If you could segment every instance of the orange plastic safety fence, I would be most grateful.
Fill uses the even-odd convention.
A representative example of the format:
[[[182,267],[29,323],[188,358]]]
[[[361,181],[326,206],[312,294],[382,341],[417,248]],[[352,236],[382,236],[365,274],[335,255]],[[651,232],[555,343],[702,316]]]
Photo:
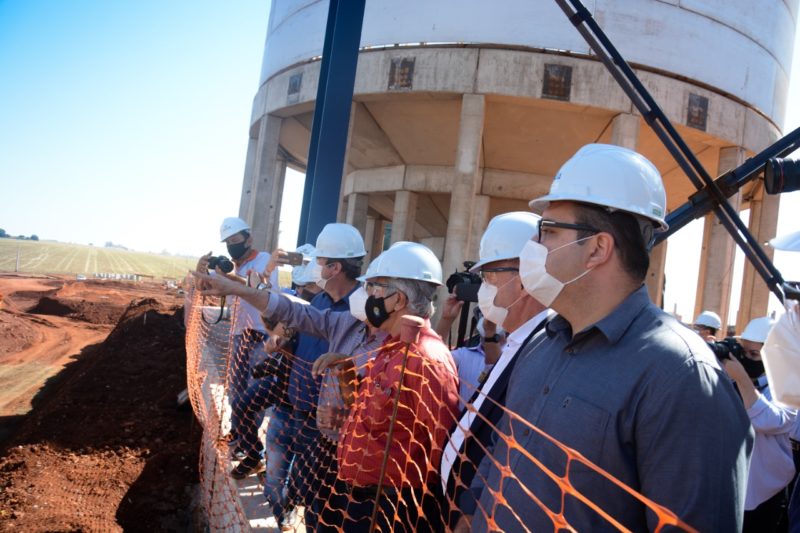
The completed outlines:
[[[200,466],[203,507],[211,530],[246,530],[252,528],[334,531],[449,531],[455,524],[449,520],[459,504],[443,490],[440,476],[443,453],[452,429],[458,425],[463,406],[490,425],[509,450],[515,450],[561,491],[561,503],[554,508],[540,497],[537,486],[525,485],[508,466],[508,456],[495,457],[492,449],[483,447],[484,456],[502,473],[502,483],[519,483],[531,506],[539,507],[552,521],[553,531],[573,529],[564,514],[566,498],[579,502],[604,519],[612,529],[627,530],[620,521],[576,488],[572,478],[577,470],[592,473],[620,495],[648,508],[658,519],[658,528],[672,526],[691,531],[674,513],[643,496],[512,411],[504,414],[518,427],[534,432],[564,455],[564,471],[555,471],[519,444],[513,430],[504,434],[469,403],[475,387],[465,387],[469,394],[459,397],[457,373],[446,347],[429,332],[417,343],[408,345],[395,340],[374,349],[344,355],[318,379],[311,379],[312,363],[293,355],[293,343],[280,344],[270,340],[263,323],[240,323],[236,305],[218,321],[221,307],[214,301],[190,294],[187,300],[187,376],[190,401],[204,430]],[[528,530],[521,515],[505,501],[501,492],[488,488],[493,496],[490,508],[477,507],[490,529],[498,527],[493,518],[498,507],[503,506],[518,520],[520,530]],[[293,380],[306,390],[290,395],[286,384]],[[479,469],[471,484],[485,482]],[[454,484],[467,488],[454,470]],[[462,464],[470,459],[458,455]]]

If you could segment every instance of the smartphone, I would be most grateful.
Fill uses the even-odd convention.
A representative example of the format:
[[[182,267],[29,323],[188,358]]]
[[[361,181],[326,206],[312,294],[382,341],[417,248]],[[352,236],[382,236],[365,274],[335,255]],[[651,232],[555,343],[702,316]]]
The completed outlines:
[[[283,252],[277,261],[281,264],[287,265],[296,266],[302,265],[304,261],[304,257],[302,253],[294,252]]]

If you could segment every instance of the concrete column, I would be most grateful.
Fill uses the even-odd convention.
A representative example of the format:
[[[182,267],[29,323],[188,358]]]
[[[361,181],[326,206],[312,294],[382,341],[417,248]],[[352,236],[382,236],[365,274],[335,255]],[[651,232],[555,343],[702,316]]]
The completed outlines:
[[[740,305],[736,322],[736,333],[741,333],[746,325],[750,320],[767,314],[770,291],[747,259],[745,264]],[[775,236],[777,228],[777,223],[780,200],[780,195],[772,195],[766,194],[763,188],[763,184],[760,184],[757,192],[750,202],[750,210],[749,229],[757,242],[764,243]],[[773,248],[769,246],[763,246],[767,256],[772,260],[774,253]]]
[[[353,225],[361,234],[365,239],[365,245],[368,241],[366,240],[367,222],[367,216],[369,200],[368,194],[354,193],[348,196],[347,207],[346,223]]]
[[[347,176],[352,169],[349,163],[349,158],[353,132],[355,127],[356,113],[356,102],[351,104],[350,116],[348,124],[348,129],[341,183],[339,195],[339,204],[337,214],[337,222],[344,222],[350,207],[346,205],[344,192]]]
[[[255,248],[267,251],[273,250],[277,244],[277,238],[286,166],[286,162],[278,158],[279,137],[282,119],[271,115],[266,115],[260,119],[257,148],[254,157],[254,165],[253,186],[250,196],[250,202],[247,210],[248,216],[245,220],[252,226],[253,241]]]
[[[253,190],[253,180],[255,173],[255,162],[258,145],[258,138],[250,137],[248,144],[242,190],[239,211],[239,217],[245,220],[251,219],[250,206],[251,208],[251,197]]]
[[[368,245],[368,255],[371,260],[377,257],[383,251],[383,247],[385,228],[386,221],[377,217],[376,219],[371,219],[375,222],[372,225],[373,227],[370,238],[366,241]]]
[[[490,203],[491,197],[484,195],[476,195],[474,204],[469,244],[468,248],[467,259],[477,261],[479,258],[479,250],[481,238],[489,222]]]
[[[616,116],[612,121],[611,140],[611,144],[624,147],[633,150],[637,149],[640,120],[637,115],[623,113]]]
[[[712,310],[720,316],[723,326],[719,336],[723,338],[727,327],[732,285],[732,277],[735,249],[735,243],[725,228],[714,214],[710,213],[705,218],[704,232],[701,253],[701,259],[698,277],[694,316],[686,318],[691,321],[703,310]],[[745,161],[746,155],[744,148],[738,147],[727,147],[720,150],[717,175],[720,175],[738,166]],[[740,210],[741,197],[739,193],[728,200],[737,212]]]
[[[395,193],[394,208],[391,231],[391,242],[394,243],[400,241],[413,241],[413,230],[415,225],[418,194],[410,191],[401,190]]]
[[[663,307],[663,293],[665,277],[665,266],[668,243],[666,240],[654,247],[650,254],[650,264],[645,281],[651,301],[660,307]],[[669,280],[674,283],[680,283],[680,280]]]
[[[455,171],[453,187],[451,194],[448,223],[444,250],[443,273],[445,278],[457,270],[463,269],[463,261],[467,258],[475,196],[479,188],[481,174],[479,165],[480,161],[485,109],[484,95],[465,94],[462,99],[462,103],[459,132],[455,163]]]

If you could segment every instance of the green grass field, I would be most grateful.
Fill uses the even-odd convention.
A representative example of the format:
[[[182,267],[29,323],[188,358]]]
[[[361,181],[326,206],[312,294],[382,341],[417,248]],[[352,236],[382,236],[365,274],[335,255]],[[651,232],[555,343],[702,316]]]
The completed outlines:
[[[19,271],[23,273],[80,274],[91,276],[95,273],[134,274],[153,276],[157,278],[181,278],[196,265],[197,258],[176,257],[75,244],[39,241],[23,241],[12,239],[0,238],[0,272],[15,272],[17,255],[19,249]]]

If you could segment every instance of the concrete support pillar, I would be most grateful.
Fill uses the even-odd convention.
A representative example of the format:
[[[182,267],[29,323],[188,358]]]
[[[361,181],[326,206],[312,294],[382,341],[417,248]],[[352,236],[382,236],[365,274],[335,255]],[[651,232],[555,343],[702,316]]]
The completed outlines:
[[[346,181],[346,177],[352,169],[349,163],[349,158],[353,132],[355,127],[356,113],[356,104],[354,101],[351,105],[346,144],[343,170],[339,194],[337,216],[337,222],[344,222],[349,211],[349,206],[346,204],[344,192]],[[347,197],[349,202],[350,196]]]
[[[611,140],[611,144],[624,147],[632,150],[636,150],[638,142],[638,137],[640,124],[640,120],[638,116],[631,114],[627,114],[623,113],[616,116],[612,121]]]
[[[484,195],[476,195],[474,204],[469,246],[468,248],[467,259],[477,261],[479,257],[480,240],[489,222],[490,203],[491,197]]]
[[[749,261],[745,261],[745,264],[740,304],[736,322],[736,333],[741,333],[746,325],[750,320],[767,314],[770,291],[762,279],[753,268]],[[764,243],[775,236],[777,228],[777,223],[780,200],[780,195],[766,195],[762,183],[750,203],[749,229],[757,242]],[[773,248],[765,245],[764,250],[771,260],[774,254]]]
[[[394,208],[391,231],[391,242],[394,243],[400,241],[413,241],[413,230],[415,223],[418,197],[417,193],[409,191],[402,190],[395,193]]]
[[[253,165],[254,171],[249,202],[244,219],[251,225],[254,247],[261,250],[270,251],[276,247],[280,218],[280,213],[286,167],[286,162],[278,157],[278,147],[282,118],[270,115],[266,115],[260,119],[257,146],[255,151]]]
[[[666,240],[654,247],[650,254],[650,264],[645,281],[651,301],[658,306],[663,308],[663,293],[665,277],[665,266],[668,242]],[[675,283],[679,283],[679,280],[670,280]]]
[[[484,121],[485,105],[484,95],[466,94],[462,96],[462,103],[458,141],[456,154],[454,182],[450,200],[449,217],[444,252],[443,271],[445,278],[458,269],[463,269],[463,262],[467,257],[475,198],[480,182],[480,161]]]
[[[346,223],[350,224],[356,228],[365,239],[365,245],[368,241],[366,240],[367,224],[367,218],[369,199],[368,195],[359,193],[353,193],[348,196],[347,207]]]
[[[255,171],[255,162],[258,145],[258,137],[249,139],[246,157],[242,191],[239,210],[239,217],[246,220],[250,217],[251,196],[253,192]]]
[[[367,246],[367,259],[370,261],[378,256],[383,250],[383,246],[386,221],[380,218],[370,218],[368,224],[367,235],[365,235],[365,242]]]
[[[705,221],[700,265],[698,277],[694,316],[686,319],[692,320],[702,311],[709,310],[719,314],[723,325],[722,331],[718,332],[720,338],[724,338],[728,322],[735,248],[735,243],[725,228],[714,214],[711,213],[705,217]],[[742,164],[747,156],[743,147],[727,147],[720,150],[717,175],[720,175]],[[737,194],[728,200],[738,213],[740,207],[740,194]]]

